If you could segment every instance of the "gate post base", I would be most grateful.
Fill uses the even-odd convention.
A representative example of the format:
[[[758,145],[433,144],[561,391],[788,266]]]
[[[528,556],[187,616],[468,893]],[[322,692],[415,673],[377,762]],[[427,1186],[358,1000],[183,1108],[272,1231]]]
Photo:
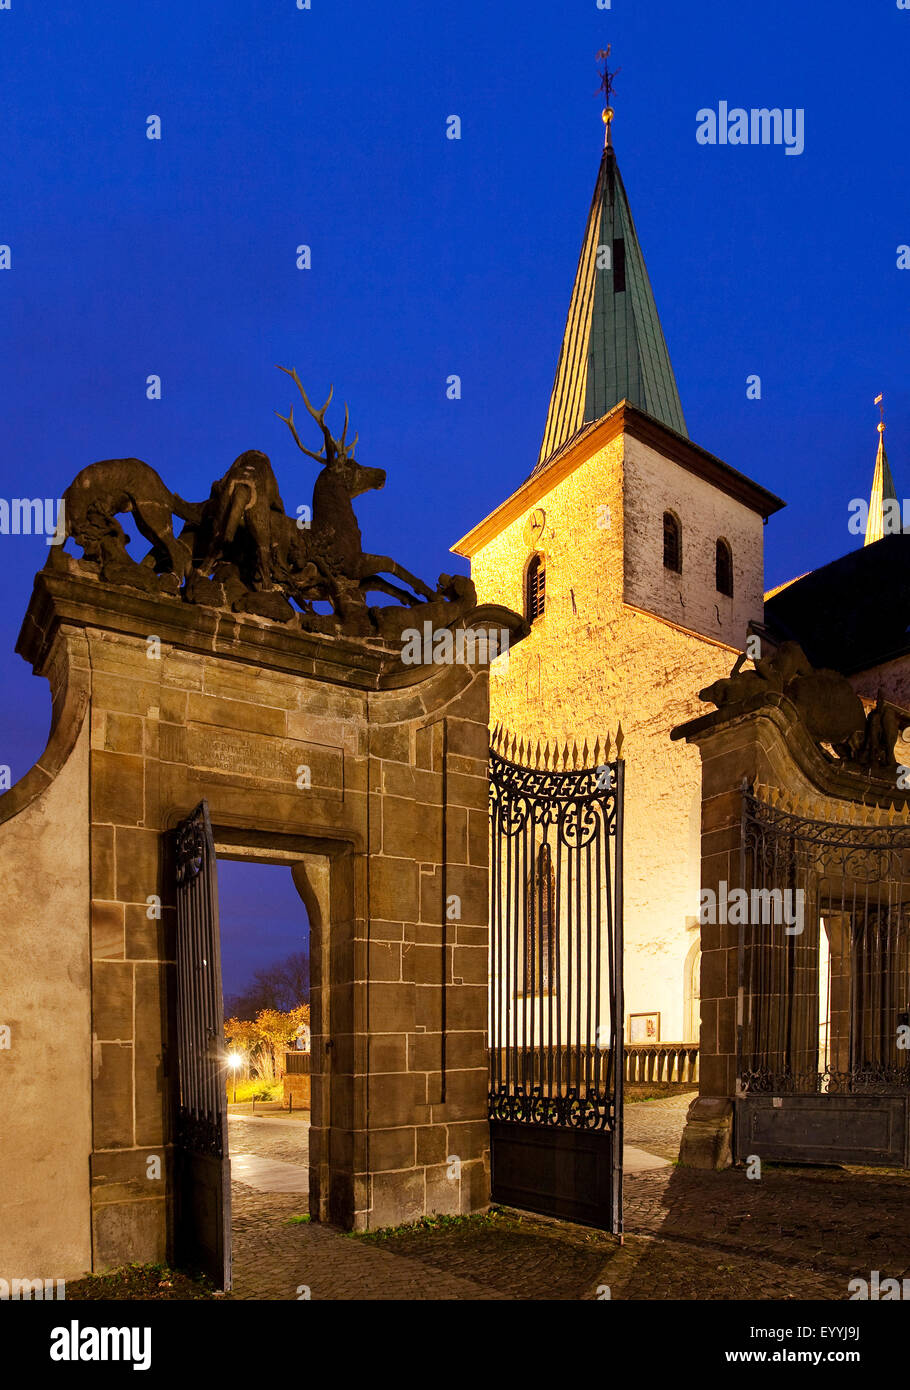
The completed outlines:
[[[729,1098],[697,1097],[689,1106],[680,1148],[679,1161],[680,1166],[699,1169],[721,1170],[732,1166],[733,1103]]]

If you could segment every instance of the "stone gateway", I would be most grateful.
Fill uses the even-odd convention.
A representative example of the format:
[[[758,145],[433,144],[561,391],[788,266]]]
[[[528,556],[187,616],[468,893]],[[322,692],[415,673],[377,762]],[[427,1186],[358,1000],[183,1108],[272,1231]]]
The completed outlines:
[[[51,685],[54,718],[46,750],[32,770],[0,799],[0,855],[10,924],[2,945],[6,1023],[12,1031],[4,1087],[17,1096],[0,1155],[0,1232],[4,1266],[66,1279],[133,1261],[165,1261],[175,1250],[174,1147],[178,1093],[174,829],[204,800],[218,856],[290,866],[311,923],[312,1095],[310,1210],[313,1218],[360,1230],[485,1207],[489,1200],[487,1088],[488,667],[482,660],[406,666],[394,627],[421,626],[424,604],[435,625],[522,637],[524,622],[503,608],[477,609],[470,582],[405,593],[411,576],[388,560],[310,540],[305,565],[287,560],[288,526],[277,492],[261,495],[245,471],[233,490],[222,479],[205,504],[178,503],[148,466],[129,460],[80,473],[81,506],[67,514],[82,560],[55,546],[37,579],[16,649]],[[116,513],[131,510],[152,548],[141,562],[130,557]],[[327,468],[351,474],[350,448],[326,433]],[[384,588],[401,606],[368,610],[363,595]],[[189,517],[180,536],[171,531],[171,510]],[[252,492],[269,505],[252,516]],[[331,613],[312,608],[321,595]]]

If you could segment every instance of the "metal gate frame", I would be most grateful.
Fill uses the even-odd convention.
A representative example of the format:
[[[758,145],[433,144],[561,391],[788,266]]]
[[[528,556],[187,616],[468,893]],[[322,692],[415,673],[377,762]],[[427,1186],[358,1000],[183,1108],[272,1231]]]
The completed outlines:
[[[220,1288],[231,1289],[231,1197],[223,1034],[223,1004],[216,854],[207,802],[203,801],[174,831],[177,914],[177,1076],[178,1088],[175,1142],[175,1264],[206,1273]]]
[[[816,819],[759,795],[743,782],[741,878],[750,906],[738,919],[738,999],[734,1152],[740,1162],[755,1154],[770,1161],[801,1163],[847,1163],[893,1167],[910,1167],[910,1054],[897,1048],[898,1025],[910,1018],[910,825],[857,819],[868,809],[855,807],[856,821]],[[783,922],[760,921],[754,891],[802,892],[802,929],[788,936]],[[820,943],[827,923],[828,955],[825,1048],[820,1045]],[[836,935],[839,951],[832,953],[832,934]]]
[[[540,766],[539,746],[533,767],[521,763],[522,751],[506,741],[507,756],[490,749],[491,872],[490,877],[490,1090],[489,1095],[492,1200],[619,1233],[622,1229],[623,1023],[622,853],[624,762],[620,759],[598,761],[599,743],[594,747],[595,766],[571,766],[567,748],[560,767]]]

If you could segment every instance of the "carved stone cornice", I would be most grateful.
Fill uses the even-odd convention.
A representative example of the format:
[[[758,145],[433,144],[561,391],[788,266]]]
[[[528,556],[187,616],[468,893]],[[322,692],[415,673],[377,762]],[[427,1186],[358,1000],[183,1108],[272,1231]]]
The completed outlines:
[[[153,635],[183,651],[216,656],[262,668],[369,691],[414,687],[450,668],[403,664],[401,642],[311,633],[249,614],[235,613],[188,604],[176,597],[152,595],[92,578],[43,570],[36,575],[32,594],[15,648],[38,674],[45,674],[54,640],[61,628],[101,630],[144,640]],[[508,630],[510,646],[527,634],[527,624],[517,614],[495,605],[484,605],[453,621],[452,627]],[[419,609],[415,611],[415,627],[419,621]]]
[[[781,741],[798,772],[820,795],[840,800],[872,804],[887,810],[892,805],[901,810],[910,804],[910,794],[898,789],[894,779],[843,761],[836,761],[827,757],[805,728],[794,703],[780,692],[768,691],[733,707],[722,707],[676,727],[669,736],[674,740],[685,740],[699,747],[704,760],[711,756],[711,744],[720,739],[728,746],[735,742],[744,743],[743,734],[751,730],[751,741],[769,752],[767,734],[762,738],[763,726]]]

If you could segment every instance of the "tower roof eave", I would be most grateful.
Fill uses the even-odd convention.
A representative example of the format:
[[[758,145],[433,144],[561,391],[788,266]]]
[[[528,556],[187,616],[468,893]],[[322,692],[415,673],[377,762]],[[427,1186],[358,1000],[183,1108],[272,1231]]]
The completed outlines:
[[[540,467],[536,468],[520,487],[482,521],[451,547],[452,552],[471,559],[513,521],[609,442],[623,434],[639,440],[688,471],[703,478],[765,519],[783,508],[785,502],[709,452],[624,398],[599,420],[586,424]]]

